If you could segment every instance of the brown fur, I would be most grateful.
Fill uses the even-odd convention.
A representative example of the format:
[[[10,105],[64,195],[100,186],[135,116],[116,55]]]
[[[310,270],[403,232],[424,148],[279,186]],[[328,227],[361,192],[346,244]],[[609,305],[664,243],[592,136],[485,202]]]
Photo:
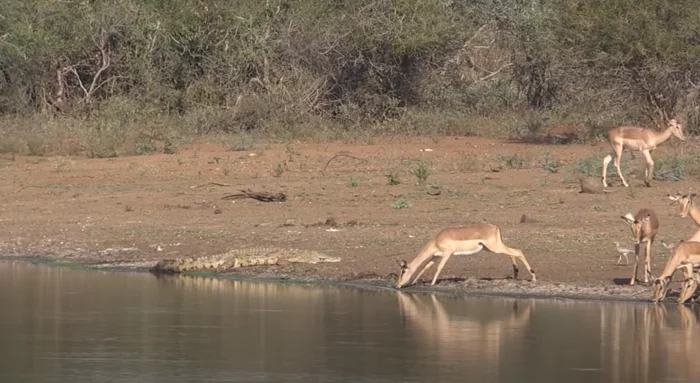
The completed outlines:
[[[603,188],[599,180],[595,178],[591,177],[581,177],[579,181],[580,181],[580,187],[581,189],[579,193],[594,194],[602,194],[610,192],[614,192]]]
[[[685,279],[678,303],[684,303],[687,299],[691,297],[698,285],[694,271],[694,266],[700,263],[700,242],[688,241],[684,241],[676,246],[664,269],[663,273],[654,281],[653,288],[654,294],[653,301],[658,302],[666,296],[669,284],[673,275],[678,269],[682,268],[685,275]]]
[[[621,155],[624,150],[640,150],[646,160],[645,177],[645,185],[649,187],[653,176],[654,162],[651,156],[651,152],[659,145],[664,142],[672,135],[677,137],[682,140],[686,140],[682,131],[682,125],[672,118],[668,123],[668,127],[662,131],[655,131],[650,129],[633,126],[624,126],[613,128],[608,131],[608,140],[614,152],[603,159],[602,178],[602,185],[605,189],[608,185],[606,179],[608,165],[613,159],[614,154],[614,165],[622,182],[625,187],[629,186],[621,173],[620,164]]]
[[[496,225],[480,223],[466,226],[445,228],[440,231],[428,242],[414,259],[409,263],[404,260],[399,262],[401,269],[396,285],[399,288],[415,282],[436,262],[436,258],[441,258],[431,284],[435,285],[438,277],[447,261],[454,254],[472,255],[484,250],[495,253],[507,254],[511,259],[512,265],[515,280],[518,276],[517,259],[521,261],[531,275],[532,281],[536,281],[535,272],[530,266],[521,250],[506,246],[502,241],[500,229]]]
[[[641,208],[633,217],[630,212],[621,217],[630,224],[635,242],[635,264],[633,274],[630,282],[631,286],[635,284],[637,277],[639,262],[639,252],[640,244],[645,244],[645,260],[644,283],[648,283],[651,276],[651,247],[658,231],[659,223],[657,216],[653,210],[646,208]]]

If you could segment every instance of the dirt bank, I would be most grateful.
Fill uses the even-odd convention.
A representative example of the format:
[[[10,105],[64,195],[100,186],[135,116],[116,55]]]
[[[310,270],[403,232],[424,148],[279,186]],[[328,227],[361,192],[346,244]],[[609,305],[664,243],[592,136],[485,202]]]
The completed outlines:
[[[338,263],[240,268],[240,276],[346,281],[389,285],[398,270],[396,259],[410,260],[430,237],[443,227],[478,222],[491,222],[501,226],[505,243],[523,250],[539,276],[536,284],[526,280],[510,281],[511,267],[508,257],[486,253],[473,257],[452,257],[436,289],[449,291],[627,299],[649,299],[650,287],[624,285],[632,274],[632,265],[615,265],[618,257],[613,240],[630,245],[631,232],[619,215],[646,207],[655,208],[661,223],[658,238],[671,243],[691,236],[698,228],[688,219],[679,218],[677,205],[670,206],[665,194],[693,190],[693,182],[655,182],[650,189],[642,186],[644,163],[640,155],[623,163],[632,186],[625,190],[615,176],[615,192],[603,194],[578,194],[578,172],[596,164],[609,150],[608,145],[537,145],[473,138],[378,140],[372,143],[344,144],[290,143],[286,145],[267,145],[261,142],[247,151],[231,151],[222,143],[196,143],[183,148],[177,154],[99,159],[60,157],[0,157],[0,254],[76,262],[128,262],[213,254],[239,247],[254,246],[294,247],[318,250],[343,259]],[[286,202],[263,202],[251,199],[221,200],[241,189],[286,193]],[[658,275],[670,253],[656,241],[651,271]],[[671,140],[653,153],[657,163],[676,152],[681,144]],[[698,145],[686,140],[681,148],[688,151]],[[424,185],[418,185],[419,174],[428,175]]]

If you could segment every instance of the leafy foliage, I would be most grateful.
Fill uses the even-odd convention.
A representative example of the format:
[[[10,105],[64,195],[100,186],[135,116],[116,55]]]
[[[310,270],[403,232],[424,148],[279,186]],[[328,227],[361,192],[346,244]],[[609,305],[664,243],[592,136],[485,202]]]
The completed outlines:
[[[117,101],[131,108],[130,114],[146,116],[171,116],[198,133],[220,131],[271,132],[275,134],[316,134],[330,126],[340,132],[362,129],[411,130],[396,125],[396,121],[411,121],[411,116],[468,114],[477,118],[529,111],[549,114],[548,123],[566,119],[596,127],[609,122],[646,122],[671,115],[685,119],[688,131],[696,131],[700,122],[700,33],[700,14],[692,0],[590,0],[557,1],[549,0],[290,0],[106,1],[0,0],[0,117],[35,114],[67,116],[88,121],[110,117],[102,111]],[[454,131],[454,122],[445,120],[433,124]],[[98,123],[121,131],[120,122]]]

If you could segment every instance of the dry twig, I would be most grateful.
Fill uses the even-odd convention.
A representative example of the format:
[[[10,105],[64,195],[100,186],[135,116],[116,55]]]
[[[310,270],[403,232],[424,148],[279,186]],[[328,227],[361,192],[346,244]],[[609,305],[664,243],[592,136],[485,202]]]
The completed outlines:
[[[226,200],[231,200],[245,198],[250,198],[258,200],[264,202],[283,202],[287,200],[287,196],[283,193],[255,192],[249,189],[240,191],[242,192],[225,196],[221,199]]]

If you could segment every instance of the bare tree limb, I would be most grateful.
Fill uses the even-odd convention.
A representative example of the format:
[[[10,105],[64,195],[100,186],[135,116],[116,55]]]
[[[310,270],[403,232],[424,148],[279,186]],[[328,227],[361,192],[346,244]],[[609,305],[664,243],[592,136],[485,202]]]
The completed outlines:
[[[66,70],[74,74],[77,79],[79,85],[82,90],[83,90],[84,94],[83,100],[89,98],[89,94],[88,89],[86,89],[77,71],[74,66],[70,66],[66,68]]]
[[[109,45],[107,40],[108,34],[104,29],[101,29],[99,43],[95,42],[101,54],[101,65],[97,72],[93,77],[90,87],[88,90],[88,98],[91,98],[93,93],[97,90],[96,86],[99,79],[101,75],[110,65],[110,50]],[[90,101],[89,99],[86,101]]]
[[[491,77],[495,76],[497,74],[507,67],[511,66],[513,64],[511,63],[507,63],[505,64],[495,71],[479,79],[478,82],[487,80],[488,79]]]

